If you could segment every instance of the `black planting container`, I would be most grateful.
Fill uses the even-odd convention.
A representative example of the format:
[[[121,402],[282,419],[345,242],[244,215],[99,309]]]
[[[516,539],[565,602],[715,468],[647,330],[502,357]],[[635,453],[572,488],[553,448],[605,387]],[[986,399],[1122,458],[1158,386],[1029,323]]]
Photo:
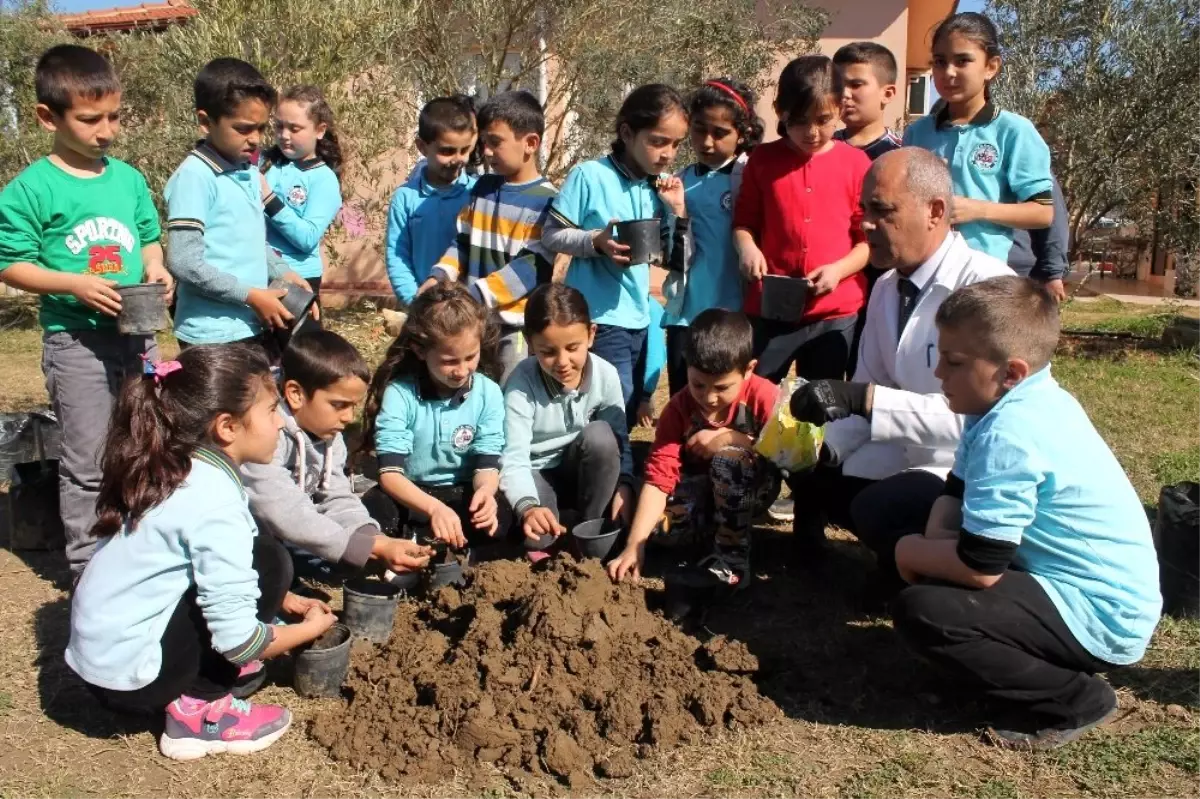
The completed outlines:
[[[768,275],[763,278],[763,291],[761,309],[761,316],[765,319],[777,321],[795,322],[799,321],[806,307],[810,286],[806,279],[775,275]]]
[[[401,588],[386,582],[359,577],[347,580],[343,587],[344,595],[342,621],[354,634],[376,643],[386,642],[391,634],[395,615],[402,593]]]
[[[429,567],[429,590],[434,591],[449,585],[462,586],[465,582],[463,567],[456,559],[445,562],[433,564]]]
[[[298,694],[307,697],[331,697],[339,695],[348,670],[352,635],[348,626],[339,623],[333,626],[295,657],[294,687]]]
[[[270,284],[269,288],[275,290],[283,290],[287,292],[281,299],[281,303],[293,316],[293,333],[304,321],[317,298],[315,293],[306,290],[302,287],[282,279],[277,279]]]
[[[606,519],[596,519],[577,524],[571,532],[582,556],[586,558],[596,558],[603,559],[608,556],[614,545],[621,529]]]
[[[621,244],[629,246],[630,266],[662,261],[662,244],[660,219],[643,219],[621,222],[616,225],[616,240]]]
[[[122,307],[117,317],[118,332],[127,335],[149,335],[165,329],[168,325],[166,298],[166,285],[159,283],[141,283],[132,285],[118,286],[116,290],[121,298]]]

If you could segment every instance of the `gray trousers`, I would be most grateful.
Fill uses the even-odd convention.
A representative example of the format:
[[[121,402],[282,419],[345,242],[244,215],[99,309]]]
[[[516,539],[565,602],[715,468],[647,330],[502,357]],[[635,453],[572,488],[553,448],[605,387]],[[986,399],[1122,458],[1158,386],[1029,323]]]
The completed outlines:
[[[514,369],[530,355],[522,328],[501,324],[498,351],[498,358],[502,370],[500,383],[502,387]]]
[[[73,331],[43,334],[42,366],[52,407],[61,428],[60,479],[60,507],[66,542],[66,553],[71,572],[81,573],[97,546],[92,530],[96,520],[95,506],[101,480],[100,458],[107,439],[110,419],[115,400],[125,378],[142,370],[140,356],[145,353],[157,358],[157,350],[153,336],[125,336],[112,331]]]

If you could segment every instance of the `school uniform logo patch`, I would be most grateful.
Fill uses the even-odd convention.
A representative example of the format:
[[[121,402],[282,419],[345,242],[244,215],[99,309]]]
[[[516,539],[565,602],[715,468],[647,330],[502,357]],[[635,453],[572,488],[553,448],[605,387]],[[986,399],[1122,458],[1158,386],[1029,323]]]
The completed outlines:
[[[987,142],[976,145],[970,157],[970,162],[973,166],[982,171],[989,172],[993,171],[998,167],[999,161],[999,154],[997,148],[993,145]]]
[[[295,185],[287,192],[286,197],[288,204],[294,207],[299,207],[305,204],[307,197],[307,191],[302,185]]]
[[[725,211],[731,211],[733,204],[732,191],[725,191],[720,198],[720,207]]]
[[[459,425],[452,434],[451,443],[456,453],[465,453],[469,448],[475,437],[475,427],[470,425]]]

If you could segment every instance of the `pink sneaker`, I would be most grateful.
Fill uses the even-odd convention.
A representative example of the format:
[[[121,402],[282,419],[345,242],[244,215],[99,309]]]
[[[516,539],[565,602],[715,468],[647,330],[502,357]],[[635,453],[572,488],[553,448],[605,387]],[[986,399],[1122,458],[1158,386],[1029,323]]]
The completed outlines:
[[[232,696],[236,699],[246,699],[259,690],[265,682],[267,675],[264,662],[260,660],[254,660],[242,666],[239,671],[238,677],[231,689]]]
[[[167,706],[165,729],[160,739],[160,751],[167,757],[182,761],[195,760],[210,754],[226,753],[245,754],[260,751],[270,746],[284,734],[290,726],[291,716],[288,710],[280,706],[250,703],[227,695],[210,703],[184,695]]]

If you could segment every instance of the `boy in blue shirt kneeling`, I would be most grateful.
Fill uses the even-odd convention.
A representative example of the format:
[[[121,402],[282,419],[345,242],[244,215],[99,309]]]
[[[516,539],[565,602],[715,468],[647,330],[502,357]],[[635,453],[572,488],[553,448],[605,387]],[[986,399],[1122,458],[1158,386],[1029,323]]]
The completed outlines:
[[[1027,713],[1027,727],[990,730],[993,743],[1006,748],[1045,750],[1069,743],[1115,716],[1118,700],[1110,685],[1095,674],[1141,660],[1162,610],[1156,557],[1144,508],[1120,466],[1075,399],[1053,381],[1049,365],[1061,329],[1057,305],[1044,288],[1024,278],[1007,275],[959,289],[944,302],[937,313],[940,359],[936,372],[951,410],[968,418],[945,493],[933,507],[924,535],[910,535],[897,542],[895,562],[910,587],[895,600],[893,611],[897,631],[921,653],[994,697],[1014,703]]]

